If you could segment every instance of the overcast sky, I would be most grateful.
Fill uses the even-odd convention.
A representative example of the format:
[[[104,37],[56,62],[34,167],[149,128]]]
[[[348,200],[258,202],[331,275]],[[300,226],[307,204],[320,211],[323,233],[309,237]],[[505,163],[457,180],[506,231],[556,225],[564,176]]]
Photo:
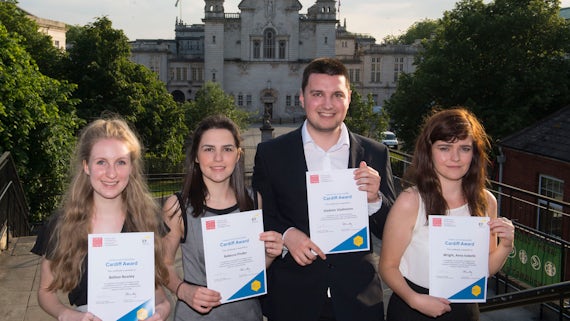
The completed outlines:
[[[177,18],[181,19],[187,24],[200,24],[204,14],[204,0],[180,0],[178,7],[175,7],[176,0],[19,0],[19,6],[30,13],[39,17],[63,22],[73,25],[85,25],[93,22],[96,17],[106,16],[112,21],[114,29],[122,29],[130,40],[141,39],[173,39],[175,22]],[[444,11],[454,9],[456,0],[341,0],[339,20],[346,21],[348,31],[356,33],[368,34],[376,38],[378,44],[386,35],[401,35],[415,22],[426,18],[435,19],[442,17]],[[226,13],[237,13],[240,0],[225,0],[224,5]],[[307,13],[307,9],[317,0],[299,0],[303,6],[300,13]],[[561,0],[561,7],[570,7],[570,0]]]

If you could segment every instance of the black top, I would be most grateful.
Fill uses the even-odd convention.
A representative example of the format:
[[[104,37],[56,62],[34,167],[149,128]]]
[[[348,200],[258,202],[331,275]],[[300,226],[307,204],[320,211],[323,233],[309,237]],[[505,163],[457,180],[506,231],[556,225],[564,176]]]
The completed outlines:
[[[51,235],[55,228],[59,215],[57,214],[51,216],[47,223],[45,223],[40,227],[36,241],[36,242],[31,250],[32,253],[39,255],[44,255],[49,259],[53,258],[54,250],[53,240],[50,242]],[[88,259],[87,254],[82,264],[82,273],[80,281],[76,287],[68,293],[68,298],[71,305],[79,306],[87,304],[87,291]],[[123,227],[120,233],[126,232],[124,226]]]

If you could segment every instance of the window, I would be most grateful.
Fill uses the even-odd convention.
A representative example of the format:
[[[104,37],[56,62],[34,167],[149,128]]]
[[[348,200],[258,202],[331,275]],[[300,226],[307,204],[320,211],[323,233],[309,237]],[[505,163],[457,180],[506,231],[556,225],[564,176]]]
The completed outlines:
[[[324,37],[324,44],[328,44],[328,37]]]
[[[289,107],[292,105],[292,99],[291,95],[287,95],[286,98],[286,106]]]
[[[299,95],[295,95],[294,101],[295,103],[295,107],[299,107],[300,106],[300,102]]]
[[[259,59],[260,57],[261,44],[259,40],[254,40],[253,43],[253,58],[255,59]]]
[[[269,29],[265,31],[264,38],[264,58],[269,59],[271,59],[275,58],[275,36],[274,31]]]
[[[539,230],[549,234],[561,237],[562,235],[562,211],[563,209],[561,205],[550,200],[552,199],[562,201],[563,199],[564,181],[550,176],[540,175],[539,188],[539,194],[549,198],[549,199],[539,199],[538,204],[538,224]]]
[[[239,93],[241,94],[238,94],[237,105],[241,107],[242,105],[243,107],[243,94]]]
[[[178,81],[184,81],[188,80],[188,69],[185,67],[176,67],[175,72],[176,72],[176,76],[175,80]]]
[[[252,96],[253,95],[249,94],[247,95],[246,96],[246,106],[251,107],[252,105]]]
[[[402,57],[397,57],[395,58],[394,71],[394,77],[393,81],[396,82],[397,82],[398,79],[400,74],[403,72],[404,68],[404,58]]]
[[[360,82],[360,70],[358,69],[349,69],[349,79],[351,83],[355,83]]]
[[[285,59],[286,55],[286,41],[284,40],[280,40],[279,43],[279,59]]]
[[[377,57],[378,58],[373,57],[372,59],[371,66],[371,82],[381,82],[380,78],[381,72],[381,58]]]
[[[194,67],[192,68],[191,69],[192,76],[191,80],[196,81],[203,81],[203,73],[201,68],[198,68]]]
[[[214,36],[216,35],[212,36],[212,43],[214,43],[215,45],[216,41],[216,36]]]
[[[150,70],[158,74],[160,74],[160,57],[156,55],[152,55],[151,57],[150,55],[149,65],[150,66],[148,66]]]

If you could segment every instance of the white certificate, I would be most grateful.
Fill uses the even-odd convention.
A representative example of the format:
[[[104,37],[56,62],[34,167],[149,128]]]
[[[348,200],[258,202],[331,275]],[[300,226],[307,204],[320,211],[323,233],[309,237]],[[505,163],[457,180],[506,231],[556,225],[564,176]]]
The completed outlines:
[[[88,234],[88,310],[104,321],[116,320],[127,321],[143,320],[154,314],[155,302],[154,243],[154,234],[150,232],[129,233]]]
[[[310,238],[326,254],[369,250],[369,218],[366,191],[359,191],[354,176],[354,169],[344,169],[340,170],[320,171],[310,171],[306,173],[306,178],[309,218]]]
[[[201,218],[203,235],[207,288],[220,292],[223,303],[239,300],[266,294],[265,251],[264,242],[258,239],[263,230],[262,210],[249,211]]]
[[[486,302],[488,267],[490,229],[488,223],[490,217],[468,217],[429,215],[429,222],[430,276],[429,295],[447,298],[451,303]]]

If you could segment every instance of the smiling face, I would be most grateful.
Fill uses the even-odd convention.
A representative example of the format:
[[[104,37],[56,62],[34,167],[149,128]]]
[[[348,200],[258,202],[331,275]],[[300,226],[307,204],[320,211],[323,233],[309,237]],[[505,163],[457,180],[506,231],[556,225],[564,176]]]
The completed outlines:
[[[84,161],[84,172],[89,176],[90,182],[94,190],[95,198],[114,199],[120,197],[122,192],[128,184],[132,168],[130,152],[127,145],[122,141],[115,139],[101,139],[93,145],[88,161]]]
[[[314,73],[309,76],[307,84],[300,96],[300,101],[306,112],[308,129],[311,134],[332,132],[340,129],[340,127],[346,116],[349,106],[351,97],[351,93],[348,87],[346,78],[342,75],[331,75],[318,73]]]
[[[473,140],[470,136],[462,140],[456,140],[452,142],[447,142],[440,140],[435,141],[432,145],[431,150],[434,169],[440,180],[457,181],[462,179],[470,168],[473,157]]]
[[[240,157],[239,149],[235,143],[234,137],[230,131],[226,129],[210,129],[204,132],[199,143],[196,160],[199,165],[204,181],[207,185],[212,182],[217,183],[225,182],[229,183],[230,178]]]

